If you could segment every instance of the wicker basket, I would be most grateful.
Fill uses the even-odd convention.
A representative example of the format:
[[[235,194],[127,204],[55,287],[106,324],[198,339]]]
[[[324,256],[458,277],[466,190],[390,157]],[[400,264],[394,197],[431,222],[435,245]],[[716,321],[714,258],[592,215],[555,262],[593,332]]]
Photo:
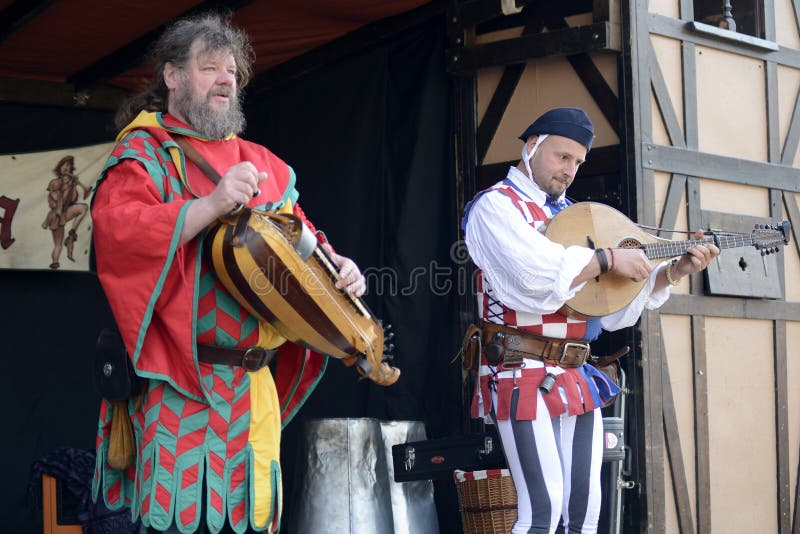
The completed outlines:
[[[464,533],[469,534],[501,534],[510,532],[517,517],[517,495],[509,471],[505,469],[466,472],[458,470],[454,472]]]

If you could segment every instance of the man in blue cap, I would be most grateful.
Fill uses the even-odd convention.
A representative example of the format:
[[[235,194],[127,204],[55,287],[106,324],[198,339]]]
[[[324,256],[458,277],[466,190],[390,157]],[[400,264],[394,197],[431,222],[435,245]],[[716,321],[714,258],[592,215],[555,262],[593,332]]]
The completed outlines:
[[[518,496],[518,516],[512,532],[554,533],[561,520],[567,533],[596,533],[601,501],[600,474],[603,447],[601,408],[619,392],[618,386],[588,362],[590,343],[604,330],[615,330],[635,324],[645,307],[655,309],[669,298],[669,288],[686,275],[704,269],[720,251],[714,245],[693,247],[676,262],[653,267],[640,249],[594,249],[578,246],[563,246],[546,238],[541,231],[554,215],[572,203],[564,196],[590,149],[594,136],[593,124],[583,109],[558,107],[543,114],[522,133],[522,159],[516,167],[511,167],[506,178],[476,196],[468,206],[464,220],[465,239],[472,259],[479,269],[478,302],[483,347],[472,408],[473,417],[490,417],[496,424]],[[610,272],[638,281],[647,280],[642,291],[627,307],[607,317],[583,319],[562,314],[563,305],[583,287],[586,281]]]

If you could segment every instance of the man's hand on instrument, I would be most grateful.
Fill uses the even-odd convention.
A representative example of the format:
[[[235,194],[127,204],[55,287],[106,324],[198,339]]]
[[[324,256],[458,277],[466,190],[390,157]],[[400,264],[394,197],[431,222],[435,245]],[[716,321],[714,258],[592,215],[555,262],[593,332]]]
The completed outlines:
[[[245,161],[230,167],[211,193],[196,200],[189,208],[181,232],[181,244],[185,244],[202,230],[221,216],[229,214],[248,204],[252,198],[260,194],[259,183],[268,177],[266,172],[259,172],[251,162]]]
[[[229,168],[223,176],[209,197],[213,202],[218,214],[223,215],[235,210],[240,206],[246,206],[252,198],[260,194],[259,182],[267,178],[267,172],[259,171],[250,161],[244,161]]]
[[[712,243],[701,245],[695,245],[688,248],[687,253],[680,257],[678,261],[672,268],[673,278],[677,280],[679,278],[706,269],[712,260],[720,254],[720,249]],[[702,239],[704,234],[702,230],[696,230],[694,237],[698,240]]]
[[[335,286],[339,289],[343,289],[356,297],[362,296],[366,290],[366,280],[353,260],[336,254],[328,243],[324,243],[320,246],[326,251],[338,268],[340,277]]]
[[[616,248],[611,253],[606,250],[610,267],[609,271],[623,277],[628,278],[636,282],[644,280],[649,276],[653,268],[643,251],[640,249]]]

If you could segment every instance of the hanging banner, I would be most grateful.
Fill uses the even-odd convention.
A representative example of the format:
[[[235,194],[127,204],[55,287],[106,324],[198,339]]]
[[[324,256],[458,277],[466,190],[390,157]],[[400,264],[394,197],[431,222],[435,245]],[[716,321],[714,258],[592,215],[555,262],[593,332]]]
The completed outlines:
[[[114,143],[106,143],[98,145],[33,153],[6,155],[0,156],[0,268],[87,271],[89,267],[89,254],[92,224],[89,209],[93,188]]]

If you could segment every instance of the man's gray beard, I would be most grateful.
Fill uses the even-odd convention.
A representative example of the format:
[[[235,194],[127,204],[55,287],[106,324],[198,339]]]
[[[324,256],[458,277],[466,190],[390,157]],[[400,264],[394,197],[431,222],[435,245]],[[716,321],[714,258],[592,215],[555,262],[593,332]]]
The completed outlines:
[[[223,139],[230,134],[239,134],[245,129],[246,121],[240,103],[240,92],[231,100],[231,104],[228,110],[220,112],[214,110],[206,100],[200,103],[193,102],[191,91],[183,91],[182,94],[176,95],[175,105],[179,113],[186,119],[188,123],[200,133],[211,139],[218,140]]]

